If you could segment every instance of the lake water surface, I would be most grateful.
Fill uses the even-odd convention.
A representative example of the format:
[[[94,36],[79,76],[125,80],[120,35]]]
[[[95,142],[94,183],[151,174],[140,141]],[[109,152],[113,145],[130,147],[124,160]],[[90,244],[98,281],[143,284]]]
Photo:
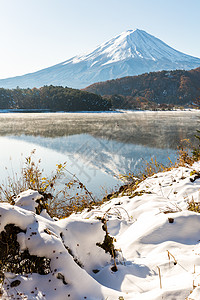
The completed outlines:
[[[47,175],[51,173],[55,168],[56,164],[66,162],[68,170],[74,174],[96,195],[100,198],[102,190],[110,191],[122,183],[115,177],[120,174],[125,174],[131,171],[138,173],[142,166],[145,160],[149,161],[152,157],[165,164],[169,163],[168,156],[173,161],[175,160],[178,147],[182,139],[189,139],[194,142],[194,135],[199,128],[200,112],[196,111],[176,111],[172,112],[147,112],[103,113],[0,113],[0,181],[5,180],[9,173],[11,176],[14,171],[18,172],[25,157],[27,157],[33,149],[36,149],[36,159],[41,158],[43,167]]]

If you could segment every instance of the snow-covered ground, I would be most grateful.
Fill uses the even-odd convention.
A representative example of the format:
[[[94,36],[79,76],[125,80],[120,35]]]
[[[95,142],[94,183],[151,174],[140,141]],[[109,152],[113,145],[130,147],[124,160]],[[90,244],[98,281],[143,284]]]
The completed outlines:
[[[18,196],[14,206],[6,203],[0,203],[0,231],[2,232],[7,224],[14,224],[24,230],[16,235],[21,251],[28,249],[30,254],[50,259],[50,271],[47,275],[31,274],[16,275],[6,272],[3,287],[3,299],[44,299],[53,300],[72,299],[76,300],[83,299],[102,299],[166,300],[200,299],[200,213],[188,211],[188,201],[200,202],[200,180],[192,171],[200,172],[200,163],[196,163],[190,167],[179,167],[167,172],[157,174],[140,183],[132,196],[126,196],[115,198],[92,210],[80,213],[61,220],[51,219],[44,210],[39,216],[35,212],[40,196],[37,191],[28,190]],[[106,233],[102,219],[106,222],[109,235],[114,238],[114,245],[117,254],[116,258],[117,272],[114,267],[114,261],[110,254],[96,244],[103,243]]]

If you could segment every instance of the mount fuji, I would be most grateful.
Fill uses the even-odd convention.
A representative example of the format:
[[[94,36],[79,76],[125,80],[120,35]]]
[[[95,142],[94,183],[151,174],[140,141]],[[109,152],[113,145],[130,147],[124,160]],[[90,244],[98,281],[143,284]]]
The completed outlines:
[[[20,76],[0,80],[0,87],[9,88],[14,88],[18,86],[21,88],[25,88],[40,87],[46,85],[58,85],[76,88],[83,88],[93,83],[128,76],[138,75],[143,73],[157,71],[182,69],[189,70],[200,66],[200,59],[180,52],[172,48],[157,38],[142,30],[137,29],[135,30],[128,30],[95,48],[93,51],[84,55],[77,56],[51,67],[40,70],[36,72]]]

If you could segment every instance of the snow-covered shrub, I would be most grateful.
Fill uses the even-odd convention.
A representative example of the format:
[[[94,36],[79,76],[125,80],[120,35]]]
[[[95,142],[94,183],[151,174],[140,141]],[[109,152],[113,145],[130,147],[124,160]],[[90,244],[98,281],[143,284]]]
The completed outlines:
[[[91,292],[97,295],[97,299],[102,299],[100,285],[91,277],[105,267],[110,267],[110,272],[113,272],[113,260],[112,253],[116,253],[112,242],[112,251],[105,251],[104,247],[99,246],[104,244],[108,236],[113,239],[103,227],[101,220],[95,219],[91,220],[87,219],[82,219],[75,215],[68,218],[58,220],[49,216],[45,208],[41,206],[44,197],[36,191],[30,189],[21,193],[13,199],[13,204],[5,203],[0,203],[0,274],[3,284],[4,297],[10,297],[16,299],[21,292],[27,296],[22,299],[57,299],[57,289],[59,289],[59,299],[66,299],[66,293],[70,295],[73,299],[83,299],[83,296],[87,297]],[[88,292],[88,285],[92,287]]]
[[[28,248],[23,251],[20,250],[20,246],[17,240],[17,235],[22,232],[25,233],[25,231],[18,227],[13,224],[7,224],[4,229],[0,234],[0,274],[4,274],[5,272],[9,272],[17,274],[23,274],[21,275],[32,273],[37,273],[43,275],[50,273],[50,259],[43,257],[38,257],[35,255],[30,255]]]

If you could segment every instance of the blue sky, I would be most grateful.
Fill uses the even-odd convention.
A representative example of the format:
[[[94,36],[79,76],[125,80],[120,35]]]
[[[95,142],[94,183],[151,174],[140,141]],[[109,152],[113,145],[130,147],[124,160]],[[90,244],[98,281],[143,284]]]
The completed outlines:
[[[0,35],[1,39],[0,56],[0,79],[32,72],[55,64],[63,61],[74,56],[91,50],[98,45],[104,42],[126,30],[138,28],[142,29],[159,38],[175,49],[200,58],[200,20],[199,16],[200,8],[200,0],[98,0],[0,0]]]

